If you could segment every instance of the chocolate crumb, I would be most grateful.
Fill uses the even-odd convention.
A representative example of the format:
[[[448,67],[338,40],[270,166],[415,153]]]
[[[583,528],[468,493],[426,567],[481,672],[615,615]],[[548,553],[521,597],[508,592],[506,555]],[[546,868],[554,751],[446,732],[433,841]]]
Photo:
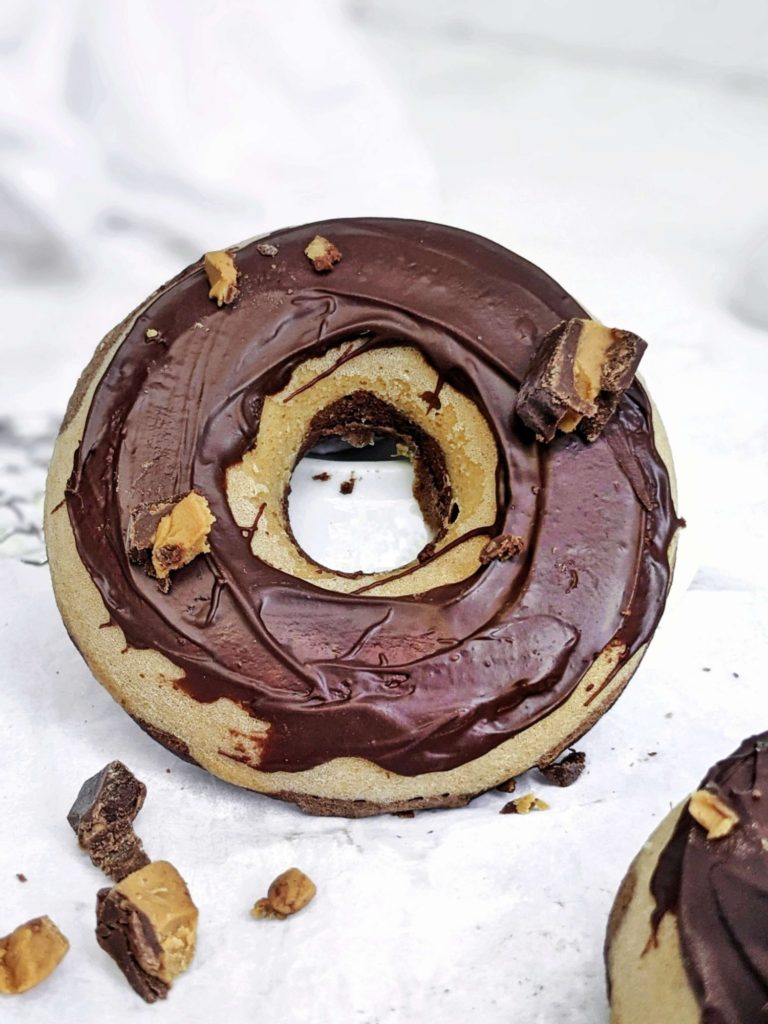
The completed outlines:
[[[499,812],[501,814],[517,814],[517,809],[513,800],[508,802],[503,806]]]
[[[487,542],[480,552],[479,559],[480,563],[484,565],[488,564],[495,559],[499,561],[507,561],[519,554],[524,549],[524,542],[522,538],[508,534],[502,534]]]
[[[266,242],[260,242],[255,245],[257,250],[262,256],[269,257],[274,257],[278,255],[279,249],[276,245]]]
[[[515,776],[503,782],[496,786],[496,790],[510,794],[516,791],[517,783]]]
[[[319,481],[326,481],[331,478],[329,472],[322,472],[317,474],[313,475],[312,479]]]
[[[559,761],[539,768],[540,773],[548,783],[562,788],[567,787],[575,783],[584,771],[586,764],[586,754],[581,751],[572,751]]]
[[[353,473],[349,479],[341,483],[339,490],[341,494],[348,495],[352,493],[356,482],[356,478]]]
[[[25,874],[20,872],[16,873],[16,878],[17,878],[19,882],[26,883],[28,880]]]

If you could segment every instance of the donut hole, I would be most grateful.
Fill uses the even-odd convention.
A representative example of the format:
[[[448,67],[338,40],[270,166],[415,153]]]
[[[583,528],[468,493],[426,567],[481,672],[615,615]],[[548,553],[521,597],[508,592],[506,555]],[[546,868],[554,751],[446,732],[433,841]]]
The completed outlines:
[[[454,504],[443,454],[438,442],[399,411],[373,394],[360,390],[333,403],[312,419],[285,498],[288,522],[295,543],[306,556],[326,568],[345,574],[387,572],[402,567],[429,553],[429,546],[444,536]]]

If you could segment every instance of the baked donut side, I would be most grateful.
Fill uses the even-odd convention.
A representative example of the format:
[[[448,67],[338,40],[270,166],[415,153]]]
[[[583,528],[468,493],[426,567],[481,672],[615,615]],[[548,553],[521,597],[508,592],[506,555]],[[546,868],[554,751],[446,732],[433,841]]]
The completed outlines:
[[[134,647],[114,620],[79,553],[76,538],[63,501],[98,384],[121,345],[153,302],[149,300],[102,343],[76,392],[55,449],[46,502],[46,530],[57,602],[69,631],[97,678],[139,723],[168,746],[229,781],[294,802],[315,813],[358,815],[433,806],[454,806],[537,763],[546,765],[596,721],[618,696],[644,654],[645,642],[628,656],[625,648],[611,642],[600,652],[572,692],[549,713],[487,751],[447,770],[401,773],[362,757],[336,757],[300,771],[260,770],[259,766],[271,723],[227,696],[205,701],[192,699],[184,689],[185,671],[172,659],[155,650]],[[652,413],[654,446],[671,477],[671,456],[655,409]],[[674,563],[674,532],[667,549],[668,564]]]

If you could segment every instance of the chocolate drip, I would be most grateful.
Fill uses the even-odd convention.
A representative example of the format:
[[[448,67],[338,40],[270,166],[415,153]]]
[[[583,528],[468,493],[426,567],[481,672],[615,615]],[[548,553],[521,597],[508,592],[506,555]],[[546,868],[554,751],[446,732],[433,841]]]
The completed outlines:
[[[137,319],[96,388],[68,487],[67,502],[79,554],[131,647],[153,646],[185,671],[177,685],[202,703],[228,697],[271,726],[260,769],[301,771],[338,756],[361,756],[403,775],[450,769],[480,755],[545,716],[565,700],[605,646],[613,640],[624,645],[626,658],[650,639],[661,613],[669,581],[668,548],[677,525],[666,468],[654,448],[650,404],[639,382],[628,390],[615,417],[623,432],[621,460],[603,437],[588,447],[579,438],[562,436],[544,449],[513,421],[519,382],[529,362],[532,336],[542,336],[561,320],[585,315],[575,301],[541,271],[488,240],[453,229],[411,221],[347,220],[277,232],[268,241],[279,246],[280,260],[268,264],[252,243],[236,253],[242,290],[237,305],[218,310],[210,301],[202,263],[195,264],[170,283]],[[494,561],[463,582],[402,598],[336,594],[283,574],[255,558],[226,501],[225,472],[253,446],[264,397],[282,390],[297,364],[341,345],[337,366],[371,347],[415,345],[434,368],[437,382],[445,380],[477,401],[495,435],[499,452],[497,520],[487,532],[522,537],[525,553],[509,562]],[[127,558],[124,542],[131,508],[194,488],[207,497],[216,520],[210,535],[211,553],[179,571],[165,596]],[[315,233],[332,238],[346,256],[330,276],[320,279],[302,252]],[[579,587],[567,593],[557,564],[565,561],[578,573]],[[163,347],[143,344],[150,323],[168,342]],[[637,499],[638,480],[654,499],[649,510]]]
[[[676,914],[685,970],[702,1009],[702,1020],[728,1024],[747,1024],[764,1020],[768,1003],[768,732],[746,740],[732,756],[715,764],[698,787],[712,790],[738,814],[740,821],[728,836],[708,841],[705,830],[684,810],[651,878],[651,890],[655,903],[651,924],[654,935],[666,913]]]

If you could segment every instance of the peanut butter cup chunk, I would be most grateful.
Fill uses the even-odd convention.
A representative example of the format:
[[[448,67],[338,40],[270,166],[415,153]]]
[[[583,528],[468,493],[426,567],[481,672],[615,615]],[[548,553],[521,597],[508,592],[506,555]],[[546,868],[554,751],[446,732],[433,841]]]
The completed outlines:
[[[316,235],[303,251],[317,272],[329,272],[336,263],[340,262],[342,258],[342,253],[333,243],[323,236]]]
[[[176,977],[188,969],[195,953],[198,912],[183,880],[174,866],[164,861],[155,861],[129,875],[111,889],[103,889],[98,893],[96,938],[99,944],[113,959],[135,991],[149,1004],[166,997]]]
[[[670,452],[654,405],[633,370],[643,343],[589,320],[584,309],[545,273],[492,241],[452,228],[413,220],[340,219],[283,230],[229,250],[240,300],[217,312],[208,293],[226,303],[233,276],[227,260],[207,260],[221,281],[197,262],[156,292],[100,345],[76,392],[55,448],[47,493],[46,532],[55,592],[66,626],[97,677],[150,736],[222,778],[321,814],[365,815],[462,806],[479,793],[559,757],[613,704],[639,664],[662,613],[674,563],[676,517]],[[430,537],[413,559],[388,572],[340,571],[313,561],[294,536],[287,510],[295,466],[316,445],[340,440],[362,451],[379,438],[413,464],[413,492]],[[531,357],[530,338],[548,339],[540,356],[544,369],[527,382],[530,409],[543,409],[541,433],[577,429],[592,443],[535,444],[514,413]],[[317,497],[352,506],[357,499],[318,485]],[[147,345],[148,326],[164,343]]]
[[[631,332],[607,328],[593,320],[576,318],[560,323],[542,339],[524,379],[517,402],[517,415],[535,434],[539,441],[552,441],[558,429],[567,434],[577,429],[587,441],[593,441],[600,435],[606,423],[614,413],[622,396],[633,380],[646,343]]]

